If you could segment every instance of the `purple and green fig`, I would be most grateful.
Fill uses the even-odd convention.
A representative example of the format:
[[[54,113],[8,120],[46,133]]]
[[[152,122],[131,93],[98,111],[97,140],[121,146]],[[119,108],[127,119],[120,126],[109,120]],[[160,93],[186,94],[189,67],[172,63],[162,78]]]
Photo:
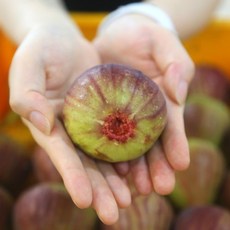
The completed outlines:
[[[95,158],[111,162],[118,162],[132,160],[146,153],[153,145],[159,137],[163,130],[166,124],[166,102],[164,97],[157,84],[138,70],[123,65],[115,64],[97,65],[86,71],[79,77],[76,80],[66,95],[63,112],[63,118],[66,129],[72,141],[86,153]]]
[[[230,228],[230,211],[220,206],[214,205],[204,205],[202,206],[196,206],[185,209],[178,215],[175,221],[175,223],[172,229],[173,230],[225,230],[229,230]]]
[[[44,149],[39,146],[36,146],[33,152],[32,163],[33,164],[34,174],[36,178],[39,182],[63,182],[61,176],[55,167],[53,163]]]
[[[212,142],[218,145],[220,144],[222,139],[230,126],[230,112],[228,107],[225,103],[211,97],[203,95],[191,95],[187,100],[185,106],[184,115],[184,119],[186,135],[189,137],[201,138]]]
[[[188,140],[191,160],[188,169],[181,172],[176,172],[176,182],[175,187],[173,191],[169,196],[170,199],[176,208],[181,209],[195,205],[200,205],[209,204],[215,201],[224,178],[226,171],[226,167],[223,155],[219,148],[211,142],[202,139],[190,138]]]
[[[230,98],[230,83],[227,76],[226,75],[219,67],[213,65],[201,64],[197,64],[196,67],[194,77],[191,82],[189,87],[188,94],[189,95],[195,94],[195,95],[199,94],[209,96],[226,103],[229,102]]]
[[[152,193],[146,196],[140,195],[133,196],[132,203],[128,208],[119,210],[119,220],[115,224],[111,225],[106,225],[102,224],[101,230],[142,230],[166,230],[170,229],[170,227],[174,218],[174,212],[172,207],[168,200],[163,196],[161,196],[155,193]]]
[[[97,220],[96,214],[94,210],[90,208],[84,209],[83,210],[76,207],[62,183],[40,183],[24,191],[19,197],[14,206],[13,215],[13,224],[14,230],[73,230],[77,229],[88,230],[92,230],[96,224]]]
[[[30,151],[23,146],[14,139],[13,140],[10,136],[3,134],[5,133],[0,133],[0,185],[4,186],[6,188],[10,191],[12,195],[16,195],[19,194],[22,189],[24,189],[25,184],[30,175],[31,171],[32,173],[31,155]]]

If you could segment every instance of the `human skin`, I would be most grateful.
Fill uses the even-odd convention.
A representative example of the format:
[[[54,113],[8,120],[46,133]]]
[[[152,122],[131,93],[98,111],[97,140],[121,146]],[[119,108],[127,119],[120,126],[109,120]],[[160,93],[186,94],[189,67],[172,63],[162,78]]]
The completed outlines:
[[[167,194],[172,190],[174,183],[174,170],[181,170],[186,168],[189,163],[186,140],[184,135],[182,115],[184,98],[186,94],[186,86],[180,90],[182,101],[175,94],[177,87],[177,81],[182,78],[189,84],[193,70],[193,66],[180,44],[178,39],[168,31],[148,19],[136,15],[140,25],[132,31],[134,35],[144,26],[151,35],[154,27],[154,33],[164,34],[167,42],[167,47],[176,45],[165,62],[161,61],[168,53],[168,49],[155,50],[155,55],[159,55],[157,66],[152,58],[146,59],[143,65],[139,62],[139,58],[149,53],[133,53],[138,56],[127,61],[146,73],[151,72],[150,77],[156,79],[168,99],[168,107],[169,113],[175,116],[169,116],[168,125],[161,142],[163,145],[157,144],[147,155],[127,165],[117,165],[116,170],[111,164],[93,160],[75,148],[66,133],[62,124],[59,119],[65,93],[76,77],[83,71],[90,67],[105,61],[105,55],[109,56],[106,50],[104,54],[99,46],[99,41],[92,44],[84,38],[79,28],[71,20],[66,10],[59,0],[10,0],[0,0],[0,26],[5,31],[18,47],[12,62],[9,79],[10,93],[10,104],[12,109],[21,116],[23,120],[30,130],[35,140],[44,148],[62,177],[66,187],[76,205],[81,208],[94,207],[100,219],[107,224],[113,224],[118,218],[118,208],[127,207],[131,201],[131,195],[122,175],[126,173],[129,168],[132,173],[134,180],[139,191],[143,194],[147,194],[153,189],[162,194]],[[175,65],[166,65],[176,58],[179,52],[181,61]],[[170,8],[166,8],[171,1],[161,1],[168,13]],[[125,26],[132,21],[132,17],[124,23],[120,20],[120,25]],[[117,57],[113,53],[109,59],[115,61]],[[106,40],[105,44],[109,44],[110,37],[108,33]],[[111,24],[110,32],[116,26]],[[176,120],[178,126],[172,124]],[[171,79],[171,75],[178,76]],[[118,38],[122,33],[117,33]],[[120,32],[121,28],[115,28]],[[163,64],[159,68],[159,63]],[[182,152],[178,155],[178,150]],[[150,39],[147,44],[151,43]]]
[[[100,28],[97,36],[94,40],[94,44],[100,55],[102,62],[117,62],[130,65],[144,72],[145,74],[158,83],[164,93],[167,101],[168,117],[168,122],[165,130],[159,143],[150,150],[148,154],[130,163],[117,164],[116,169],[122,174],[130,170],[133,175],[133,179],[140,193],[147,194],[153,190],[161,194],[168,194],[174,189],[175,177],[174,172],[178,170],[183,170],[187,168],[189,164],[189,153],[187,139],[185,134],[183,117],[184,105],[187,93],[187,89],[194,73],[194,64],[181,43],[181,39],[185,38],[198,31],[209,21],[211,14],[219,1],[213,0],[201,1],[183,1],[175,0],[170,2],[166,0],[160,0],[158,1],[145,1],[159,6],[168,13],[176,28],[177,34],[164,28],[160,25],[144,15],[134,14],[128,14],[117,19],[105,27]]]

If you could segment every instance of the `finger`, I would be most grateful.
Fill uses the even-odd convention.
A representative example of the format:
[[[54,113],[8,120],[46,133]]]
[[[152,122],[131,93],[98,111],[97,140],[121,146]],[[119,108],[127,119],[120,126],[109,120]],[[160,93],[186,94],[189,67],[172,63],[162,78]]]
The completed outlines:
[[[167,124],[165,129],[162,135],[162,141],[165,153],[167,158],[173,169],[178,170],[185,170],[189,165],[190,160],[189,153],[188,142],[185,131],[184,126],[183,112],[184,110],[182,106],[178,106],[178,105],[172,102],[168,101],[167,103],[168,115]]]
[[[29,128],[34,138],[40,146],[42,146],[47,153],[62,177],[64,184],[70,195],[74,203],[80,208],[86,208],[90,206],[92,202],[92,190],[90,181],[78,155],[74,147],[66,135],[60,123],[56,122],[54,127],[50,135],[48,137],[34,127],[31,123],[26,120],[23,120]]]
[[[110,188],[102,174],[101,174],[94,161],[90,158],[84,154],[82,152],[81,157],[82,161],[89,177],[92,185],[93,193],[93,201],[92,205],[96,211],[99,218],[104,224],[109,224],[107,225],[114,224],[118,219],[118,207],[114,196],[110,189]]]
[[[129,163],[127,162],[118,162],[120,163],[116,163],[115,162],[114,167],[118,174],[122,176],[126,176],[129,172]]]
[[[162,195],[166,195],[172,192],[175,184],[175,176],[174,171],[168,162],[161,147],[159,143],[158,143],[151,149],[147,155],[148,162],[149,168],[150,173],[154,190],[159,194]]]
[[[127,185],[122,178],[119,177],[119,176],[112,165],[107,163],[98,161],[98,166],[103,175],[107,182],[110,187],[111,191],[112,191],[117,203],[119,207],[120,208],[124,208],[128,207],[131,203],[131,194],[129,189]]]
[[[179,40],[175,35],[161,27],[157,27],[156,35],[157,33],[161,36],[154,36],[154,41],[155,45],[153,47],[152,54],[157,64],[162,71],[164,76],[163,80],[164,86],[166,90],[167,95],[175,102],[179,104],[183,104],[186,98],[188,86],[194,74],[194,64],[193,62]]]
[[[28,51],[22,46],[18,50],[15,55],[11,65],[9,82],[10,92],[10,104],[13,110],[24,118],[30,121],[36,127],[41,131],[47,134],[49,134],[54,122],[54,116],[53,109],[44,95],[46,87],[45,84],[45,74],[41,65],[41,60],[38,59],[37,55],[31,54],[32,51]]]
[[[130,170],[133,180],[135,186],[138,192],[143,195],[148,195],[152,190],[152,184],[149,173],[148,168],[148,166],[145,160],[145,157],[143,156],[139,158],[130,162]]]

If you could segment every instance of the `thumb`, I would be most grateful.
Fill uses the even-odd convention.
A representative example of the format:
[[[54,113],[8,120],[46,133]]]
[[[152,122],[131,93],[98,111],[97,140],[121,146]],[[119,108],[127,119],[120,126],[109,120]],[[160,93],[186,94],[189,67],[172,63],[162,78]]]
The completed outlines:
[[[163,83],[166,90],[166,92],[170,98],[178,104],[180,105],[184,103],[186,99],[190,80],[193,74],[192,68],[191,68],[183,62],[179,63],[173,62],[175,63],[170,63],[166,69],[164,78],[163,79]]]
[[[26,96],[22,103],[18,103],[20,102],[14,100],[14,103],[11,102],[11,106],[13,110],[19,114],[24,118],[28,120],[38,129],[42,132],[47,135],[49,135],[52,129],[54,121],[54,116],[52,107],[49,103],[49,102],[43,95],[38,92],[34,91],[30,91],[26,93]]]
[[[45,134],[49,135],[53,126],[54,120],[54,110],[48,100],[45,96],[46,82],[46,77],[44,71],[41,67],[41,65],[37,65],[37,63],[34,59],[19,55],[22,58],[15,57],[13,60],[10,71],[9,83],[10,93],[10,105],[13,111],[19,114],[23,118],[29,121],[38,129]]]
[[[192,60],[183,46],[180,40],[173,34],[171,32],[161,28],[157,28],[160,36],[154,36],[155,42],[155,46],[153,46],[153,56],[159,67],[162,71],[164,75],[163,79],[163,83],[166,93],[170,99],[180,105],[184,103],[186,98],[189,85],[193,77],[194,71],[194,64]]]

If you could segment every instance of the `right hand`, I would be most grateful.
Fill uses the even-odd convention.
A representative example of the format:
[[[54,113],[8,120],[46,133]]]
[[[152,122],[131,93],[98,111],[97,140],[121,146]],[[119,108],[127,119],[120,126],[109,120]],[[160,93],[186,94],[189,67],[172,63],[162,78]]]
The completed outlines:
[[[127,163],[118,164],[117,167],[118,172],[126,173],[130,170],[137,188],[140,193],[145,195],[149,193],[153,190],[161,195],[165,195],[172,192],[175,184],[175,172],[186,169],[189,165],[190,159],[187,138],[185,133],[183,115],[184,105],[187,94],[187,89],[194,73],[194,64],[176,35],[159,24],[143,15],[136,14],[128,14],[119,18],[112,22],[103,29],[94,40],[94,44],[100,56],[103,63],[119,63],[131,66],[141,71],[158,84],[165,96],[167,107],[167,124],[165,129],[161,136],[160,141],[144,156],[132,161],[127,166]],[[128,35],[123,31],[129,31]]]

